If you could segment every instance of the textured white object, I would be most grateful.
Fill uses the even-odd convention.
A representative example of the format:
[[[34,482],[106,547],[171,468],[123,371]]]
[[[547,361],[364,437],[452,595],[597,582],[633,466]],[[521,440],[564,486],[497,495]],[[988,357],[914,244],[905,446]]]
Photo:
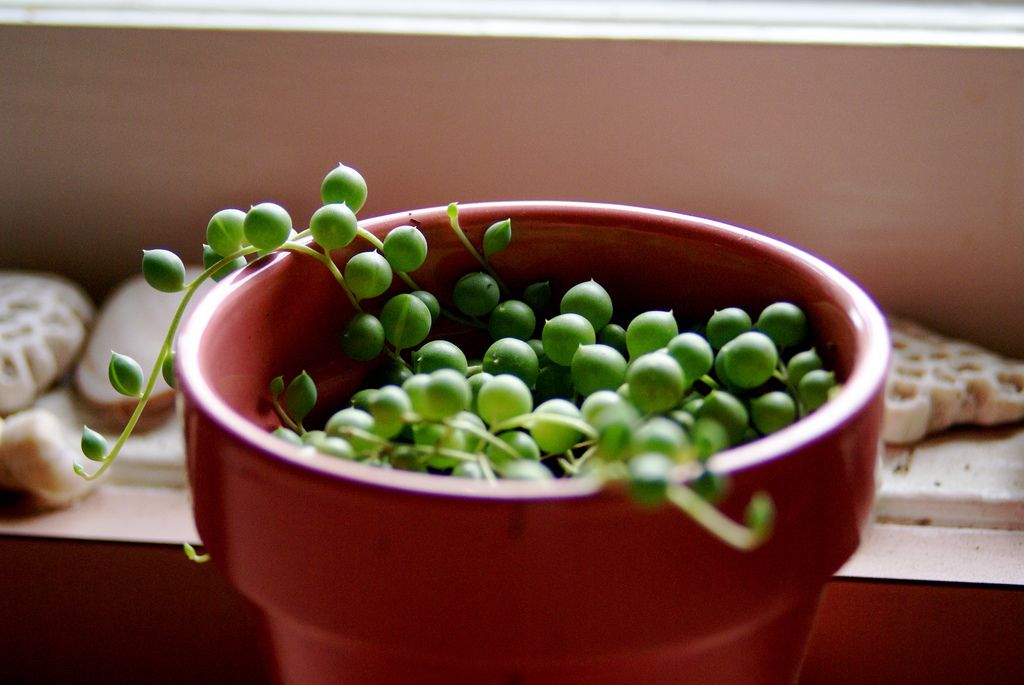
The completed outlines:
[[[73,473],[74,453],[69,449],[60,419],[48,410],[34,407],[0,420],[0,488],[27,493],[44,506],[64,506],[81,497],[93,488],[93,484]]]
[[[136,405],[136,400],[119,394],[109,383],[108,368],[112,352],[127,355],[139,363],[148,380],[167,333],[169,325],[182,298],[182,293],[165,293],[155,290],[147,284],[140,274],[121,283],[103,302],[95,324],[75,373],[75,384],[80,394],[91,403],[109,410],[113,416],[125,419]],[[156,408],[168,405],[173,395],[172,390],[159,375],[149,404]],[[197,269],[187,269],[187,278],[192,279],[201,272]],[[197,292],[193,302],[202,294]]]
[[[910,444],[956,425],[992,426],[1024,420],[1024,362],[1001,357],[977,345],[947,337],[911,321],[890,317],[893,346],[893,359],[886,389],[883,437],[888,444]]]
[[[99,431],[109,444],[114,444],[118,433],[103,426],[103,411],[81,399],[66,383],[41,396],[31,408],[0,420],[0,488],[26,494],[40,507],[48,509],[65,507],[76,502],[91,491],[94,483],[78,476],[74,471],[73,464],[79,461],[88,471],[92,465],[81,453],[82,427],[87,425]],[[174,412],[165,410],[147,420],[145,430],[136,430],[125,443],[117,460],[98,482],[108,485],[181,488],[185,486],[184,449],[180,421]]]
[[[1024,530],[1024,427],[1001,427],[956,429],[908,446],[887,446],[883,456],[883,479],[877,497],[875,513],[879,521],[918,525]]]
[[[0,271],[0,415],[5,415],[30,406],[37,396],[63,376],[79,353],[94,315],[94,306],[82,289],[71,281],[57,275],[28,271]]]
[[[28,494],[41,508],[61,508],[74,502],[92,490],[94,482],[87,481],[73,472],[73,464],[77,461],[89,471],[98,466],[81,455],[80,443],[83,426],[87,425],[101,433],[110,445],[114,444],[120,428],[105,423],[105,412],[81,399],[67,383],[38,398],[34,406],[0,420],[0,489]],[[137,429],[125,443],[109,471],[97,482],[106,485],[127,485],[138,487],[185,488],[186,481],[181,423],[174,411],[166,410],[153,413],[145,429]]]
[[[131,435],[107,473],[99,479],[103,484],[182,488],[187,484],[184,462],[184,444],[181,420],[169,406],[159,410],[147,409],[143,416],[147,418]],[[90,462],[79,456],[82,427],[87,425],[105,437],[109,445],[113,445],[122,427],[121,422],[111,422],[109,412],[85,401],[69,386],[61,386],[39,398],[36,405],[53,413],[58,418],[64,444],[89,471]]]

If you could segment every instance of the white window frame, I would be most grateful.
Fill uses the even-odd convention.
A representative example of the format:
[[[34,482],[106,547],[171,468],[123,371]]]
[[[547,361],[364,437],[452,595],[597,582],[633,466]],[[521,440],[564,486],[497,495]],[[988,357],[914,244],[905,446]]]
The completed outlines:
[[[1024,2],[1013,0],[966,2],[962,0],[861,0],[648,0],[636,3],[619,0],[441,0],[429,3],[400,0],[299,0],[287,3],[275,0],[0,0],[0,24],[357,32],[364,33],[520,37],[723,41],[1024,48]]]

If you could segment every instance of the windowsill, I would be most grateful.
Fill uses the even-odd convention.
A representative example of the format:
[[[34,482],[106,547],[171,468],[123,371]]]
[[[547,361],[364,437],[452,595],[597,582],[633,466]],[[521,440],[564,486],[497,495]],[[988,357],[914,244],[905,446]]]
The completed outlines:
[[[837,574],[838,578],[871,580],[1019,586],[1024,588],[1024,568],[1019,562],[1024,552],[1024,531],[979,529],[880,523],[875,522],[870,526],[859,550]]]
[[[903,581],[1024,586],[1024,509],[1024,427],[1012,425],[1001,427],[952,429],[906,447],[888,446],[880,457],[874,522],[867,529],[860,549],[838,573],[838,578],[883,581]],[[43,512],[29,511],[16,499],[0,500],[0,535],[52,539],[180,545],[185,542],[202,545],[193,521],[181,444],[167,439],[165,434],[181,432],[178,422],[171,413],[165,422],[132,439],[113,470],[95,491],[66,509]],[[68,392],[56,392],[46,396],[45,406],[56,407]],[[82,417],[72,414],[67,422],[79,425]]]
[[[1024,531],[942,527],[875,522],[869,527],[858,553],[836,574],[840,579],[1024,586],[1024,567],[1018,562],[1024,555]],[[0,536],[27,537],[40,539],[143,543],[179,546],[183,543],[201,544],[193,522],[187,489],[177,489],[122,486],[103,486],[71,509],[31,515],[0,511]]]
[[[16,504],[0,509],[0,535],[110,542],[130,542],[180,545],[186,541],[197,546],[200,542],[193,522],[188,490],[175,488],[137,487],[125,485],[104,485],[67,509],[38,513],[20,510]]]

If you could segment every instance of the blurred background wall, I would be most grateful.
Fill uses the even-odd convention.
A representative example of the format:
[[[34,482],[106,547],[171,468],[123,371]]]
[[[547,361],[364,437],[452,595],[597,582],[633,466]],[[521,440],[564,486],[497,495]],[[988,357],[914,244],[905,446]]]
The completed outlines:
[[[885,308],[1024,357],[1024,306],[1020,297],[1024,256],[1024,50],[933,48],[362,35],[356,34],[0,26],[0,268],[52,269],[84,283],[97,299],[136,269],[143,247],[168,247],[198,259],[208,217],[220,208],[273,200],[287,206],[302,227],[317,204],[320,179],[339,160],[360,168],[371,186],[364,216],[453,201],[558,198],[644,205],[716,218],[785,239],[834,263],[866,287]]]

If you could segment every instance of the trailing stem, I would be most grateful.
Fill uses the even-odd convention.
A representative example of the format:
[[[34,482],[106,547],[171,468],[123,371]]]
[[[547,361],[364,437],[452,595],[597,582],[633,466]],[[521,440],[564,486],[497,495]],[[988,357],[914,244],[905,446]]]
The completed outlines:
[[[185,287],[183,296],[176,309],[146,384],[130,417],[114,444],[101,461],[100,467],[91,474],[87,474],[79,462],[74,463],[74,472],[86,480],[94,480],[100,477],[110,466],[121,450],[137,424],[154,391],[157,379],[161,374],[164,365],[171,353],[173,342],[186,308],[202,283],[207,279],[239,258],[256,252],[256,248],[248,247],[239,250],[230,256],[224,258],[205,270]]]

